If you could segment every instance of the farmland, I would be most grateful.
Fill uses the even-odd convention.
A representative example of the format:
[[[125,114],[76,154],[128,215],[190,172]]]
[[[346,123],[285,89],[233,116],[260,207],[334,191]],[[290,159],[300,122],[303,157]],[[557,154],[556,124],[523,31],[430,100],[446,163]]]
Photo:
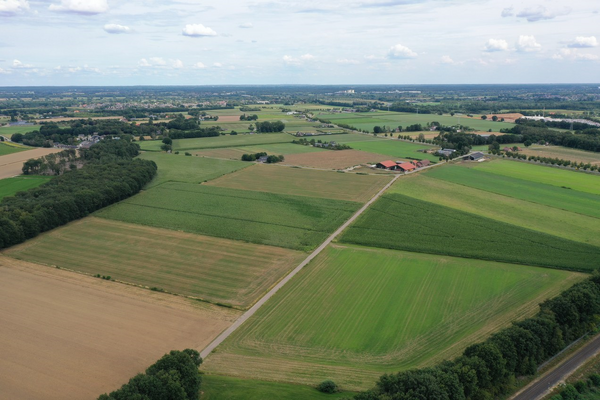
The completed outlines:
[[[49,154],[59,152],[61,149],[49,148],[33,148],[33,149],[16,153],[4,155],[5,156],[0,157],[0,179],[12,177],[22,174],[23,163],[29,159],[43,156]]]
[[[600,246],[600,225],[596,219],[583,215],[528,201],[502,195],[434,178],[428,174],[415,174],[404,177],[395,183],[388,193],[393,192],[453,208],[474,214],[571,240]]]
[[[290,195],[306,196],[362,202],[366,202],[384,186],[391,178],[383,176],[347,174],[320,170],[293,168],[271,165],[256,164],[250,168],[228,175],[207,183],[207,185],[237,189],[262,191]]]
[[[8,178],[0,180],[0,199],[7,196],[11,196],[20,191],[21,191],[36,187],[48,181],[52,178],[43,176],[22,176],[20,177]]]
[[[96,216],[127,222],[237,240],[301,250],[312,249],[320,243],[355,211],[359,208],[359,203],[337,200],[320,199],[303,196],[293,196],[182,183],[173,183],[169,182],[146,191],[115,205],[99,211]]]
[[[4,297],[0,309],[0,347],[4,350],[0,359],[0,392],[5,399],[47,399],[74,400],[97,397],[101,393],[114,390],[170,350],[205,346],[239,315],[237,311],[154,292],[69,272],[28,263],[0,256],[0,291]]]
[[[33,240],[5,251],[8,256],[26,261],[56,266],[93,275],[98,274],[111,277],[117,280],[144,286],[158,288],[166,291],[242,308],[249,306],[286,272],[291,269],[306,256],[302,253],[285,249],[237,242],[215,238],[130,224],[98,218],[89,217],[37,237]]]
[[[436,121],[443,125],[452,126],[459,124],[469,127],[478,131],[488,131],[490,128],[493,132],[497,132],[503,128],[511,128],[514,124],[506,122],[494,122],[490,120],[484,120],[457,115],[453,116],[447,115],[427,114],[405,113],[398,112],[376,111],[378,112],[360,113],[335,113],[331,114],[321,113],[315,113],[316,117],[322,119],[337,123],[345,124],[371,132],[374,126],[385,126],[394,129],[401,125],[405,128],[410,125],[418,124],[425,125],[431,122]]]
[[[33,126],[12,126],[0,127],[0,134],[1,136],[5,136],[9,138],[12,137],[13,134],[17,133],[21,133],[23,134],[29,132],[35,131],[39,131],[40,127],[39,125],[35,125]]]
[[[432,364],[438,360],[454,356],[472,342],[480,340],[511,321],[534,313],[539,302],[582,279],[582,275],[561,271],[489,262],[366,248],[334,245],[328,248],[233,335],[203,364],[202,369],[210,373],[310,384],[315,384],[329,377],[345,388],[351,390],[369,388],[381,373]]]
[[[267,399],[290,400],[302,399],[305,400],[316,400],[339,399],[351,397],[354,393],[346,392],[331,394],[321,393],[314,388],[302,385],[274,382],[251,380],[246,380],[214,375],[204,375],[202,382],[202,391],[201,400],[263,400]]]
[[[409,158],[416,159],[427,159],[431,161],[437,162],[440,158],[434,155],[418,151],[418,150],[431,149],[433,146],[425,144],[416,143],[398,140],[387,139],[380,139],[375,141],[355,142],[350,144],[353,149],[359,150],[372,153],[377,153],[382,155],[382,157],[391,157],[395,159],[405,159]]]
[[[363,214],[359,218],[342,236],[341,240],[347,243],[394,249],[481,259],[592,272],[597,267],[597,261],[600,256],[600,247],[563,239],[554,236],[483,217],[394,193],[384,195]]]
[[[255,146],[229,147],[194,151],[193,154],[204,157],[227,158],[236,160],[240,160],[242,155],[248,153],[254,153],[265,152],[269,154],[287,156],[291,154],[319,153],[327,151],[325,150],[309,146],[305,146],[289,143],[282,143],[280,144],[271,144]]]
[[[600,209],[598,205],[600,201],[600,195],[576,190],[588,184],[591,192],[595,189],[593,183],[598,177],[575,172],[556,170],[551,168],[507,161],[519,167],[535,168],[533,172],[540,172],[541,178],[545,176],[545,171],[537,171],[541,169],[546,169],[552,172],[564,172],[572,176],[570,182],[566,176],[564,180],[553,180],[553,182],[562,183],[569,186],[561,187],[546,183],[540,183],[530,179],[535,179],[534,175],[529,176],[521,175],[524,179],[511,177],[503,167],[513,167],[509,164],[495,164],[500,168],[488,169],[485,165],[493,165],[493,163],[480,163],[475,167],[457,167],[453,168],[443,167],[428,171],[428,176],[511,197],[590,216],[600,219]],[[518,172],[518,168],[513,171]]]
[[[375,164],[381,160],[383,155],[356,150],[330,151],[322,151],[324,152],[296,154],[289,155],[285,157],[284,164],[310,167],[315,168],[319,168],[334,169],[338,170],[347,168],[362,164]]]
[[[270,133],[268,134],[251,134],[229,135],[223,135],[215,137],[209,137],[186,139],[179,139],[173,140],[173,151],[199,150],[200,149],[228,147],[233,147],[282,143],[289,143],[293,140],[293,136],[285,133]],[[155,151],[160,151],[162,143],[159,139],[152,141],[144,141],[139,143],[142,150]]]
[[[30,149],[31,148],[23,147],[25,146],[20,146],[10,145],[3,142],[0,142],[0,156],[11,154],[19,152]]]
[[[158,171],[157,175],[148,187],[156,186],[169,181],[192,183],[201,183],[235,171],[248,166],[248,164],[240,161],[233,161],[210,159],[163,153],[144,152],[140,156],[140,158],[154,161],[158,167]]]
[[[522,147],[522,151],[520,153],[530,156],[538,156],[543,157],[564,159],[573,161],[600,165],[600,154],[598,153],[587,151],[559,146],[546,146],[534,144],[528,147]]]

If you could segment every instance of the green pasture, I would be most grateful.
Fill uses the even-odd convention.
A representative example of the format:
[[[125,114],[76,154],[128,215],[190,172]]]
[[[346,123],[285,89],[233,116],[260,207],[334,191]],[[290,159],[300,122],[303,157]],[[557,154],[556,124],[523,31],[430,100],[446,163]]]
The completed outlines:
[[[600,246],[600,224],[597,219],[584,215],[483,190],[431,177],[427,174],[414,174],[400,179],[389,189],[388,193],[397,193],[485,217],[571,240]]]
[[[456,356],[472,343],[482,340],[493,332],[537,311],[537,304],[582,279],[583,275],[562,271],[476,260],[349,246],[332,245],[326,249],[208,357],[200,368],[206,372],[315,385],[325,379],[332,379],[344,389],[353,390],[371,388],[380,374],[429,365]]]
[[[10,138],[13,134],[17,133],[21,133],[23,134],[34,131],[39,131],[40,127],[39,125],[34,125],[32,126],[12,126],[0,127],[0,134],[1,136],[5,136]]]
[[[140,155],[140,158],[153,161],[157,164],[158,168],[157,175],[148,187],[156,186],[168,181],[194,183],[200,183],[210,180],[246,167],[249,165],[241,161],[232,161],[189,156],[182,154],[177,155],[173,154],[152,152],[145,152]]]
[[[362,142],[355,142],[348,144],[354,149],[373,153],[377,153],[395,159],[405,159],[409,158],[414,159],[427,159],[431,161],[437,162],[440,157],[428,153],[420,152],[417,150],[432,149],[432,145],[389,139],[379,139],[375,140]]]
[[[477,170],[529,181],[539,183],[561,187],[567,187],[573,190],[583,192],[600,195],[600,176],[572,171],[558,169],[545,166],[506,160],[495,160],[491,162],[473,164],[469,164],[470,167]]]
[[[322,393],[310,386],[285,383],[278,382],[243,379],[214,375],[203,375],[200,400],[265,400],[269,399],[288,400],[298,400],[296,399],[309,400],[346,399],[351,397],[356,393],[346,392],[341,392],[333,394],[328,394]]]
[[[576,190],[574,188],[585,187],[592,191],[595,187],[585,185],[595,180],[600,184],[600,177],[574,172],[558,170],[544,167],[514,162],[500,164],[480,163],[474,167],[453,166],[436,168],[426,172],[427,176],[507,196],[569,211],[593,217],[600,218],[600,195]],[[564,172],[573,175],[573,180],[569,183],[565,180],[551,180],[555,182],[563,182],[569,186],[562,187],[530,180],[536,176],[517,175],[527,179],[513,177],[508,174],[501,174],[486,171],[501,171],[505,167],[511,167],[511,163],[519,167],[532,167],[536,169],[532,172],[540,172],[544,174],[546,169],[551,172]],[[476,167],[487,165],[498,166],[499,170]],[[579,174],[585,179],[577,180]]]
[[[23,151],[30,149],[30,148],[19,146],[9,145],[3,142],[0,142],[0,156],[5,155],[11,154]]]
[[[114,205],[97,212],[96,216],[127,222],[225,238],[302,250],[310,250],[319,244],[358,209],[359,203],[345,201],[314,198],[303,196],[294,196],[175,182],[167,182]]]
[[[395,193],[382,196],[345,231],[340,240],[349,243],[376,247],[496,261],[590,272],[597,268],[600,257],[600,247],[564,239],[544,233],[520,227]]]
[[[173,140],[173,151],[181,151],[210,148],[229,147],[283,143],[290,143],[295,137],[285,133],[271,133],[269,134],[250,134],[228,135],[223,135],[215,137],[211,137],[184,139],[179,139]],[[155,151],[159,151],[163,141],[157,140],[152,141],[143,141],[139,143],[142,150]]]
[[[20,176],[18,177],[8,178],[0,180],[0,199],[9,196],[13,195],[20,191],[24,191],[39,186],[44,183],[48,182],[52,178],[45,176]]]

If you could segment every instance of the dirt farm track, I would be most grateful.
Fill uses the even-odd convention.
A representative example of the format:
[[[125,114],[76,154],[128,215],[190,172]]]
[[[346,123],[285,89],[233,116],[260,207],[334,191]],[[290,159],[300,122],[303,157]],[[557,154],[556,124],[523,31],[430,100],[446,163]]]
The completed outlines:
[[[239,313],[197,302],[193,303],[185,299],[57,269],[23,262],[0,255],[0,291],[2,298],[0,305],[0,348],[2,352],[0,359],[0,399],[94,399],[103,393],[115,390],[136,374],[141,372],[171,349],[203,348],[235,319]]]

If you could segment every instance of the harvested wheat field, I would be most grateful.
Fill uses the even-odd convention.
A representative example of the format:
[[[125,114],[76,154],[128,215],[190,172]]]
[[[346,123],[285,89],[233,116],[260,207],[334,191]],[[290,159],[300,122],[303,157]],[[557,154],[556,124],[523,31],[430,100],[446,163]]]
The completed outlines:
[[[240,120],[240,116],[238,115],[220,115],[217,122],[239,122]]]
[[[356,150],[345,150],[333,151],[328,151],[286,155],[284,164],[293,165],[340,170],[366,163],[376,163],[382,161],[382,155]]]
[[[0,306],[0,346],[2,353],[0,360],[0,399],[91,399],[118,388],[170,350],[190,348],[202,349],[216,336],[230,325],[239,314],[235,311],[177,297],[47,267],[40,266],[0,256],[0,292],[4,295]]]
[[[0,179],[12,177],[22,174],[23,163],[32,158],[36,158],[61,151],[61,149],[51,148],[32,148],[32,150],[28,150],[16,153],[4,155],[0,157]]]

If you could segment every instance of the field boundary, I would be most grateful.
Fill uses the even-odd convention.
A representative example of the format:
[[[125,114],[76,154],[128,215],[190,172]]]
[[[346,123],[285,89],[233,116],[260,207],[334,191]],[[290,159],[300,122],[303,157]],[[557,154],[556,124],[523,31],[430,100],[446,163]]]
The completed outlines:
[[[366,203],[332,234],[299,265],[281,280],[260,299],[247,311],[242,315],[228,328],[224,331],[212,342],[200,352],[200,356],[204,359],[219,345],[233,333],[247,320],[251,317],[272,297],[289,281],[318,255],[344,230],[353,222],[391,186],[401,175],[396,175],[374,196]]]

